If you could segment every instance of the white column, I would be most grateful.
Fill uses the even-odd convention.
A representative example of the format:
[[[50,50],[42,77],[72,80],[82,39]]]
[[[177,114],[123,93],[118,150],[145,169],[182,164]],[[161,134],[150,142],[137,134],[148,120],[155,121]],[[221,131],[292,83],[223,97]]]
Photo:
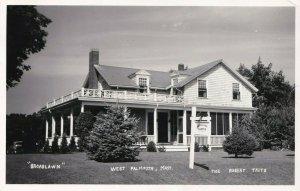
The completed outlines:
[[[211,145],[210,147],[211,143],[211,118],[210,118],[209,123],[207,128],[209,129],[207,130],[208,136],[207,143],[209,146],[209,151],[211,151]],[[210,112],[208,110],[207,115],[208,113],[208,117],[210,117]]]
[[[60,136],[63,137],[63,135],[64,129],[63,131],[64,124],[63,113],[61,113],[61,129]]]
[[[168,142],[171,142],[171,129],[170,116],[170,111],[168,111]]]
[[[195,141],[194,130],[196,127],[196,125],[195,120],[192,120],[191,123],[191,137],[190,152],[189,167],[189,168],[193,169],[194,165],[194,153]],[[194,105],[192,108],[192,117],[194,117],[195,119],[196,115],[196,108]]]
[[[47,141],[48,135],[48,130],[49,126],[47,116],[46,119],[46,128],[45,137]]]
[[[52,114],[51,118],[52,116],[52,139],[54,139],[55,135],[55,126],[56,126],[55,122],[55,118]]]
[[[84,103],[82,101],[81,106],[81,113],[85,112],[84,111]]]
[[[154,120],[154,124],[153,122],[154,126],[154,142],[157,143],[158,141],[158,136],[157,121],[157,115],[158,111],[157,113],[157,108],[154,108],[154,118],[153,116]]]
[[[70,137],[73,136],[73,109],[72,107],[70,114]]]
[[[230,135],[232,132],[232,123],[233,125],[232,120],[232,112],[230,112],[229,115],[229,129]]]
[[[185,108],[183,111],[183,144],[186,145],[187,145],[187,123],[186,114],[187,112]]]
[[[126,114],[128,108],[126,107],[128,106],[124,106],[124,118],[126,119],[128,116]]]

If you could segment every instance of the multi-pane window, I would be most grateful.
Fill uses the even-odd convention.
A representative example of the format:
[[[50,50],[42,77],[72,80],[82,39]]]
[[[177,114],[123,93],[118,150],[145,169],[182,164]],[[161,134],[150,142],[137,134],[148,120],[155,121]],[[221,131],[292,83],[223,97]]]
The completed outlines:
[[[205,98],[207,97],[207,93],[206,80],[198,80],[198,97],[201,97]]]
[[[248,115],[244,113],[232,113],[232,121],[233,127],[237,127],[240,126],[242,120],[245,115]]]
[[[233,100],[240,100],[240,95],[239,84],[237,83],[233,83]]]
[[[139,86],[142,87],[147,87],[147,78],[139,78]]]
[[[229,113],[218,113],[212,112],[210,113],[211,119],[211,135],[225,135],[229,134]]]

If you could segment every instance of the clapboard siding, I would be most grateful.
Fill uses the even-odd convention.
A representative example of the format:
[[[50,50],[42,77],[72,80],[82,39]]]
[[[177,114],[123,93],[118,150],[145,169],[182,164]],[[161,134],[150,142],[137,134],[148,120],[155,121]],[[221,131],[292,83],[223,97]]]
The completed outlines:
[[[205,74],[199,77],[198,79],[202,79],[207,81],[207,98],[198,98],[198,90],[197,79],[195,79],[189,83],[184,87],[184,99],[185,103],[190,104],[211,105],[221,106],[244,107],[252,107],[252,95],[251,90],[244,85],[241,81],[234,76],[222,65],[218,65]],[[240,91],[240,96],[241,96],[240,100],[233,100],[232,93],[232,83],[239,83]]]

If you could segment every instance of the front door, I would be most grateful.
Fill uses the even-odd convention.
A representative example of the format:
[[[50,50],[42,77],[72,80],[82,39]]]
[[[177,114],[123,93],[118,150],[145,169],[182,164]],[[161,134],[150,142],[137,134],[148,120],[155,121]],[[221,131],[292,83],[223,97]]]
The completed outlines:
[[[161,143],[167,143],[168,141],[168,113],[166,112],[158,112],[158,142]]]

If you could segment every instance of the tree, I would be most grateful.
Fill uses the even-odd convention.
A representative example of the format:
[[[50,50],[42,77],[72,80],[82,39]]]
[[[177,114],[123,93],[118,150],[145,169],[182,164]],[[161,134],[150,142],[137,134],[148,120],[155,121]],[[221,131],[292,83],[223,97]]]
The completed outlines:
[[[262,104],[269,106],[285,106],[294,105],[295,101],[295,86],[291,86],[288,81],[286,81],[282,71],[276,72],[272,70],[272,62],[268,66],[264,66],[259,56],[258,64],[253,65],[250,69],[246,68],[242,63],[237,71],[242,75],[248,79],[258,90],[257,95],[253,99],[253,106],[258,107]]]
[[[70,140],[70,142],[69,147],[71,152],[73,152],[77,150],[76,145],[75,139],[73,135]]]
[[[45,47],[46,41],[45,37],[49,34],[44,30],[51,21],[50,19],[38,12],[35,6],[7,6],[7,78],[6,85],[7,89],[16,86],[20,81],[24,71],[30,70],[30,66],[23,63],[30,55],[41,51]]]
[[[11,114],[6,116],[6,142],[7,148],[15,141],[23,141],[24,152],[28,153],[29,152],[35,152],[38,148],[37,142],[40,145],[44,145],[45,139],[45,131],[42,114],[38,113],[34,113],[29,115],[21,114]]]
[[[131,116],[129,110],[126,111],[123,106],[111,106],[107,108],[107,113],[101,113],[96,116],[96,121],[92,130],[89,135],[87,139],[86,151],[89,158],[93,160],[104,162],[113,162],[134,161],[136,157],[139,153],[137,149],[133,147],[133,143],[137,141],[139,137],[139,133],[137,133],[138,120],[135,117]]]
[[[237,127],[233,128],[232,134],[226,137],[225,141],[223,143],[223,150],[229,154],[234,154],[236,158],[240,155],[246,154],[246,155],[250,156],[252,155],[254,150],[257,146],[257,143],[255,137],[250,134],[241,124],[239,127]]]
[[[93,114],[91,112],[87,111],[88,112],[80,113],[81,114],[77,117],[76,121],[75,126],[76,133],[79,137],[78,145],[80,150],[84,150],[84,149],[86,145],[86,139],[89,135],[89,131],[92,130],[94,122],[95,122],[95,118]]]
[[[43,150],[44,153],[49,153],[51,150],[49,144],[49,140],[46,140]]]
[[[70,152],[70,149],[68,145],[67,139],[65,134],[63,134],[61,145],[60,150],[61,153],[66,153]]]
[[[52,140],[52,144],[51,149],[52,153],[58,153],[59,151],[58,140],[58,136],[55,136],[53,142]]]

